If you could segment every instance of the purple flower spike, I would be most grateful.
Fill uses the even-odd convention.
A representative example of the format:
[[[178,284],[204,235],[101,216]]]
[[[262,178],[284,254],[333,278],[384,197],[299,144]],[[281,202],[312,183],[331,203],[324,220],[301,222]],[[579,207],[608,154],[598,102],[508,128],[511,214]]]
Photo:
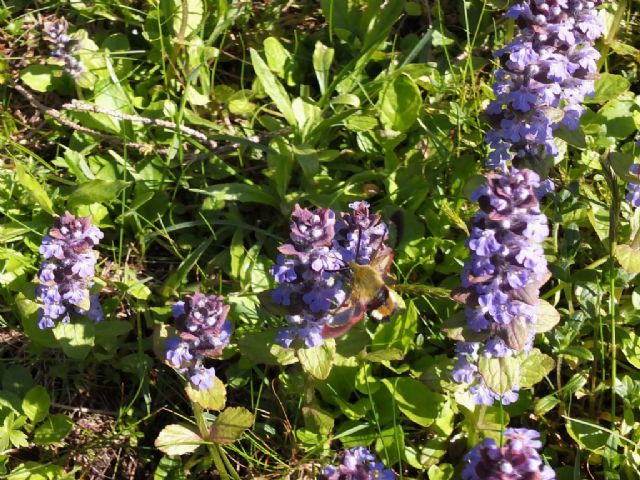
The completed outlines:
[[[79,50],[77,41],[72,38],[68,33],[68,21],[64,18],[54,19],[47,19],[42,22],[41,27],[44,39],[50,44],[51,50],[51,57],[61,60],[64,65],[64,70],[75,79],[84,73],[86,69],[82,63],[76,56]]]
[[[493,88],[496,98],[488,107],[487,113],[493,128],[487,135],[486,140],[492,150],[487,163],[489,167],[506,169],[511,161],[520,168],[527,163],[534,165],[547,156],[558,154],[552,131],[563,125],[570,129],[577,128],[584,109],[580,104],[586,96],[594,94],[594,80],[597,76],[597,61],[600,55],[592,44],[602,35],[603,27],[594,9],[602,0],[525,0],[518,2],[507,11],[507,16],[515,20],[519,32],[512,42],[496,53],[502,68],[496,71]]]
[[[488,335],[485,343],[459,343],[458,348],[458,361],[452,372],[453,381],[468,384],[477,404],[488,405],[498,401],[506,405],[518,399],[517,386],[513,386],[512,390],[501,396],[488,389],[479,373],[476,364],[480,356],[495,358],[511,356],[521,351],[528,352],[532,346],[540,286],[545,282],[548,274],[547,265],[541,243],[549,233],[547,218],[540,210],[538,194],[541,184],[537,174],[528,169],[518,170],[513,168],[506,173],[491,173],[487,175],[487,183],[479,188],[472,196],[479,204],[480,210],[472,220],[472,230],[468,243],[471,255],[463,270],[462,283],[474,300],[468,302],[465,311],[468,325],[474,331]],[[524,328],[524,334],[513,335],[514,328],[518,333]]]
[[[48,235],[44,237],[39,251],[45,259],[40,268],[39,277],[40,284],[37,288],[37,297],[42,306],[39,312],[40,318],[38,324],[40,329],[53,328],[58,320],[65,322],[70,320],[69,314],[73,312],[84,315],[97,322],[102,320],[103,314],[98,297],[89,293],[95,273],[96,255],[93,248],[103,237],[102,232],[92,224],[90,217],[77,217],[66,211],[63,216],[57,217]]]
[[[179,301],[173,304],[172,311],[176,324],[178,335],[167,340],[165,345],[167,362],[179,372],[187,377],[195,388],[207,389],[214,385],[215,378],[215,370],[204,366],[204,358],[219,356],[229,343],[232,332],[231,322],[227,318],[231,306],[224,303],[222,297],[214,295],[207,296],[201,293],[196,293],[186,297],[184,301]]]
[[[365,201],[350,203],[350,212],[338,215],[332,210],[324,208],[309,210],[296,205],[293,210],[290,236],[291,242],[280,246],[277,262],[270,271],[278,285],[272,292],[273,301],[287,308],[292,312],[286,316],[289,326],[279,332],[276,342],[285,347],[290,347],[296,339],[301,339],[308,348],[324,344],[323,329],[333,318],[333,313],[347,300],[350,277],[348,263],[354,261],[360,264],[369,264],[377,252],[390,250],[385,243],[388,237],[388,229],[379,215],[369,213],[369,204]]]
[[[487,438],[480,444],[476,446],[465,456],[466,466],[462,474],[462,480],[513,480],[520,479],[543,480],[555,480],[555,473],[549,466],[545,465],[538,451],[542,445],[539,439],[539,433],[533,430],[523,429],[506,429],[504,435],[506,442],[503,447],[499,447],[493,439]]]
[[[326,480],[394,480],[396,476],[391,469],[386,469],[383,463],[376,461],[376,457],[364,447],[355,447],[348,450],[344,451],[342,464],[337,466],[328,466],[323,469],[323,478]]]

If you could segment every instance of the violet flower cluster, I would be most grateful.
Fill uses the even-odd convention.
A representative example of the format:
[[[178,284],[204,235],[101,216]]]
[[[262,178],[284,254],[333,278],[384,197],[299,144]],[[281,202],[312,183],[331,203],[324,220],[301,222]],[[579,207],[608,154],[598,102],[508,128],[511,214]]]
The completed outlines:
[[[40,329],[52,328],[57,322],[68,323],[73,313],[87,316],[95,322],[102,320],[103,312],[97,295],[91,295],[90,291],[95,273],[96,257],[93,247],[103,238],[103,234],[96,226],[92,225],[90,217],[77,217],[66,211],[63,216],[56,218],[49,234],[44,237],[39,250],[45,260],[41,265],[39,273],[39,284],[36,291],[37,297],[42,306],[39,312],[39,320],[38,325]]]
[[[396,477],[392,470],[386,469],[383,463],[376,461],[376,456],[363,447],[354,447],[344,452],[342,465],[334,466],[326,466],[323,471],[324,480],[394,480]]]
[[[628,185],[628,191],[626,199],[634,208],[640,207],[640,183],[629,182]],[[640,178],[640,164],[632,164],[629,169],[629,172],[636,177]]]
[[[459,356],[452,375],[456,382],[471,384],[470,390],[477,404],[490,405],[499,400],[508,405],[517,399],[517,384],[512,391],[500,396],[487,387],[478,371],[477,362],[480,356],[497,358],[513,355],[520,351],[530,351],[535,333],[532,327],[537,322],[536,315],[539,289],[548,275],[547,264],[541,244],[549,233],[546,216],[540,211],[537,191],[540,186],[539,176],[531,170],[513,168],[506,174],[488,173],[486,184],[475,191],[472,198],[478,202],[480,209],[472,221],[472,230],[467,245],[471,251],[471,255],[463,270],[462,283],[468,295],[465,312],[469,329],[485,335],[486,341],[482,344],[478,342],[460,342],[456,349]]]
[[[533,430],[525,429],[506,429],[504,435],[507,440],[503,447],[499,447],[493,439],[489,438],[473,448],[465,457],[467,464],[462,474],[462,480],[515,480],[519,479],[542,480],[552,480],[556,478],[555,473],[549,466],[545,465],[538,452],[542,445],[539,439],[539,433]]]
[[[194,387],[205,390],[213,386],[215,379],[215,368],[205,366],[205,358],[218,356],[229,343],[232,331],[231,322],[226,318],[231,307],[224,303],[221,296],[211,295],[207,296],[201,293],[195,293],[184,300],[176,302],[173,306],[172,311],[178,331],[178,335],[167,340],[166,345],[166,359],[170,365],[183,375],[187,377]]]
[[[563,125],[570,129],[576,129],[585,108],[580,105],[584,98],[593,94],[599,53],[593,46],[594,41],[602,35],[603,27],[594,9],[603,0],[528,0],[518,2],[508,10],[507,16],[515,20],[519,32],[512,42],[496,53],[503,67],[494,73],[496,81],[493,87],[496,99],[490,103],[487,112],[494,128],[487,136],[487,142],[492,149],[487,165],[491,168],[506,168],[511,160],[517,166],[532,165],[549,155],[555,156],[558,152],[552,133],[558,126]]]
[[[348,296],[349,282],[348,262],[354,261],[360,264],[369,264],[376,253],[386,247],[385,242],[388,237],[388,228],[379,215],[369,213],[369,205],[365,200],[349,204],[351,211],[337,216],[333,210],[326,208],[311,210],[295,205],[292,215],[290,242],[280,246],[277,262],[270,271],[279,285],[273,292],[272,298],[278,304],[287,308],[290,313],[286,316],[289,326],[278,333],[277,342],[288,348],[296,338],[302,339],[308,348],[323,344],[323,327],[331,320],[333,311],[344,303]]]
[[[78,43],[68,33],[68,21],[64,18],[49,20],[44,20],[42,28],[45,40],[50,43],[52,49],[51,56],[64,62],[64,70],[75,79],[79,77],[86,69],[80,60],[75,56],[78,51]]]

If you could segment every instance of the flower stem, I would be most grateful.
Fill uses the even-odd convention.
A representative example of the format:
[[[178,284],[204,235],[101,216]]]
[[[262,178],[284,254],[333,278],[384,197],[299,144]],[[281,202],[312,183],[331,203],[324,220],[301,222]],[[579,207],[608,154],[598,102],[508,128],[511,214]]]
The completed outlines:
[[[219,446],[208,442],[207,446],[214,464],[219,474],[221,480],[231,480],[231,477],[227,470],[225,463],[222,458],[223,452],[221,452]],[[209,436],[209,432],[203,414],[203,409],[199,405],[192,401],[191,404],[194,415],[200,434],[203,439],[207,439]],[[234,480],[240,480],[236,472],[233,472],[233,476]]]

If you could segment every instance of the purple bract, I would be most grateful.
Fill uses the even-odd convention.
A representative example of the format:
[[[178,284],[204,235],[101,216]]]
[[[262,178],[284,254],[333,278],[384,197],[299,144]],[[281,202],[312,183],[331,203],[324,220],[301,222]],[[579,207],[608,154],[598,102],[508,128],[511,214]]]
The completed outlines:
[[[75,79],[87,70],[80,60],[77,59],[75,55],[78,51],[78,42],[68,35],[68,21],[64,18],[58,19],[47,19],[42,22],[42,30],[45,40],[50,43],[52,49],[51,56],[64,62],[64,70]]]

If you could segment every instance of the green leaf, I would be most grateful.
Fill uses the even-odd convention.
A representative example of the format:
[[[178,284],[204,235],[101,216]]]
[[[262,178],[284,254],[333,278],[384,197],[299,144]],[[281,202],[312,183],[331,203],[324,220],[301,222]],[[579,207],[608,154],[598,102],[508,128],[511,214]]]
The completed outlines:
[[[321,94],[324,94],[328,85],[330,69],[334,58],[334,49],[327,47],[318,40],[315,45],[312,60],[315,73],[319,86]]]
[[[274,37],[269,37],[264,40],[263,44],[266,61],[271,71],[275,73],[279,78],[285,79],[286,75],[286,71],[290,66],[292,57],[290,52],[286,49],[284,47],[278,39]]]
[[[520,385],[520,362],[513,357],[489,358],[481,355],[478,362],[478,370],[480,374],[489,388],[499,395],[503,395],[508,392],[516,385]]]
[[[404,358],[404,353],[401,349],[394,348],[387,349],[381,350],[366,353],[365,357],[364,357],[366,361],[377,363],[388,361],[392,361],[401,360]]]
[[[60,72],[60,67],[52,65],[30,65],[20,71],[20,79],[33,90],[40,92],[44,92],[51,91],[53,87],[53,83],[52,83],[55,72]]]
[[[296,357],[295,350],[290,348],[284,348],[273,342],[280,328],[271,328],[264,331],[246,333],[237,340],[238,348],[242,354],[255,363],[269,365],[281,365],[283,366],[298,363],[298,358]]]
[[[304,406],[302,409],[305,425],[308,430],[312,432],[324,435],[329,435],[332,431],[334,427],[334,418],[327,412],[315,406]]]
[[[165,282],[162,290],[163,296],[169,296],[181,285],[185,282],[188,274],[194,267],[201,256],[213,241],[212,236],[204,240],[200,245],[187,255],[175,272],[171,273]]]
[[[214,443],[221,444],[230,444],[241,438],[245,431],[252,426],[254,422],[254,418],[253,414],[243,407],[229,407],[220,413],[212,425],[210,431],[210,438]]]
[[[94,344],[95,336],[95,324],[86,318],[83,322],[77,319],[69,323],[60,323],[53,329],[53,333],[67,356],[73,359],[82,360],[87,357]]]
[[[394,398],[397,406],[408,418],[419,425],[426,427],[431,426],[437,418],[444,402],[444,397],[430,390],[426,385],[419,381],[411,378],[403,377],[399,377],[391,379],[386,378],[381,381],[386,387]]]
[[[154,472],[153,480],[186,480],[181,459],[176,456],[168,456],[168,455],[161,458]]]
[[[183,40],[189,37],[198,30],[204,15],[204,4],[202,0],[174,0],[173,30],[178,38]]]
[[[185,389],[188,397],[203,408],[211,410],[221,410],[225,407],[226,401],[226,388],[223,382],[216,377],[212,386],[208,389],[204,390],[194,387],[189,382]]]
[[[540,299],[537,307],[536,316],[536,323],[531,326],[536,333],[543,333],[551,330],[560,322],[560,313],[547,301]]]
[[[114,337],[126,334],[132,330],[132,326],[130,322],[126,321],[118,320],[110,320],[104,321],[95,324],[95,333],[96,337]]]
[[[540,382],[548,373],[552,371],[555,366],[555,361],[550,357],[542,353],[538,349],[534,348],[521,360],[519,386],[522,388],[528,388]]]
[[[566,429],[569,434],[581,448],[594,452],[602,452],[604,449],[610,434],[602,429],[602,427],[587,420],[567,418],[566,419]]]
[[[327,340],[323,345],[311,348],[299,348],[297,351],[297,355],[304,371],[316,378],[320,380],[324,380],[328,377],[332,367],[333,358],[335,351],[335,341],[331,340]]]
[[[619,328],[616,331],[621,349],[628,362],[636,368],[640,370],[640,337],[630,330]]]
[[[45,418],[48,415],[51,402],[50,397],[47,391],[44,387],[37,385],[29,390],[22,402],[22,410],[34,424],[39,422]]]
[[[630,89],[630,82],[624,77],[620,75],[603,72],[599,76],[595,81],[595,93],[593,97],[587,97],[584,99],[584,103],[605,103],[605,102],[616,98]]]
[[[259,203],[271,206],[275,208],[279,208],[279,203],[278,199],[258,186],[238,183],[231,183],[227,184],[220,184],[214,185],[205,189],[192,189],[192,191],[209,195],[220,201],[227,201],[244,202]]]
[[[128,182],[117,180],[111,181],[96,179],[79,185],[68,198],[68,203],[71,208],[81,205],[89,205],[95,203],[104,203],[108,204],[112,202],[128,184]]]
[[[203,442],[202,437],[190,428],[179,424],[172,424],[163,428],[156,439],[154,444],[159,450],[168,455],[181,455],[194,452]]]
[[[250,54],[254,70],[263,88],[275,104],[278,109],[282,114],[290,126],[296,126],[296,121],[292,107],[290,98],[282,85],[271,71],[267,65],[253,48],[250,48]]]
[[[380,117],[383,124],[387,129],[404,132],[410,129],[416,121],[422,104],[420,92],[416,84],[408,75],[400,74],[392,78],[381,91],[380,102],[379,106],[380,110]]]
[[[53,203],[44,189],[33,176],[28,173],[21,164],[17,163],[16,166],[16,173],[19,184],[23,187],[36,203],[37,203],[49,214],[54,215],[55,213],[53,209]]]
[[[407,304],[407,308],[389,321],[379,326],[374,335],[371,347],[373,351],[391,348],[396,348],[406,352],[414,343],[414,339],[417,332],[418,320],[418,315],[414,302],[410,301]]]
[[[640,251],[630,245],[621,244],[616,246],[615,253],[616,258],[624,270],[629,273],[634,274],[640,273]]]
[[[70,418],[62,414],[57,414],[47,417],[39,428],[34,432],[34,440],[36,444],[43,445],[47,445],[61,441],[65,437],[70,433],[73,427],[73,423]]]
[[[488,336],[488,332],[477,332],[469,327],[468,321],[464,309],[455,313],[451,316],[443,323],[442,328],[443,333],[449,338],[455,341],[477,342],[481,342],[486,340]]]
[[[20,396],[26,394],[34,385],[34,381],[31,375],[30,370],[20,365],[11,365],[4,373],[2,380],[3,389]]]
[[[608,136],[621,139],[625,138],[633,133],[638,129],[634,117],[634,112],[637,112],[639,108],[633,99],[620,98],[609,101],[604,106],[598,113],[604,117]]]
[[[427,473],[427,477],[431,480],[452,480],[454,477],[454,467],[450,464],[445,463],[437,465],[432,465],[429,469]]]
[[[535,402],[534,407],[534,411],[535,415],[542,416],[554,409],[558,405],[560,404],[560,400],[556,396],[552,395],[548,395],[541,398]]]

